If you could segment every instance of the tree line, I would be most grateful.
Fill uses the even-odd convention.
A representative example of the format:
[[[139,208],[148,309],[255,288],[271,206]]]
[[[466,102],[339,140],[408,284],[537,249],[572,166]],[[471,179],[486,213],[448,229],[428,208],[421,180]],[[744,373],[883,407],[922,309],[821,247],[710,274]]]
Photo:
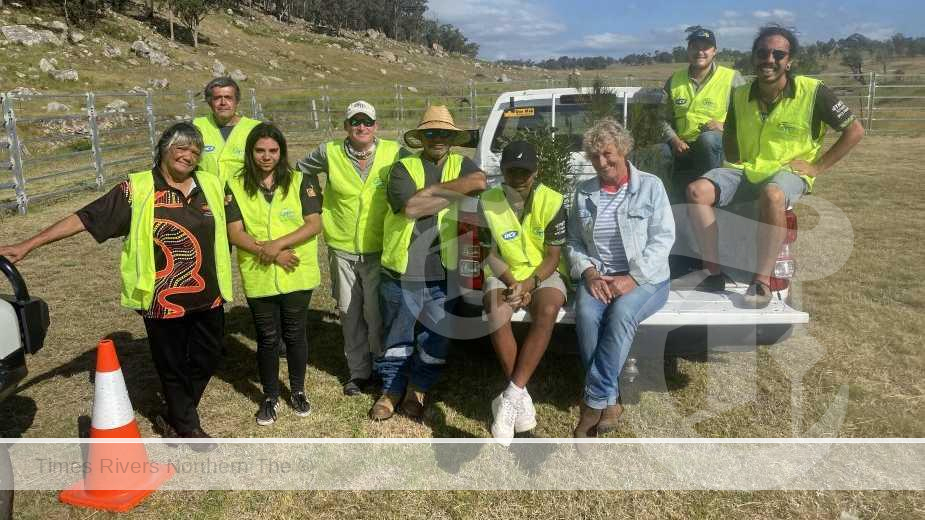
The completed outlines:
[[[802,48],[796,62],[797,71],[806,74],[815,74],[825,71],[828,62],[834,58],[840,58],[840,63],[859,75],[865,72],[864,67],[872,63],[880,68],[879,72],[886,73],[891,62],[897,58],[906,57],[925,56],[925,37],[907,37],[900,32],[885,40],[874,40],[856,33],[845,38],[817,41]],[[650,65],[658,63],[687,63],[687,47],[677,46],[669,50],[658,50],[651,52],[633,53],[617,58],[607,56],[579,57],[561,56],[540,61],[526,60],[502,60],[503,64],[513,66],[533,66],[550,70],[599,70],[615,64],[632,65]],[[734,64],[735,68],[746,74],[752,73],[750,52],[730,49],[720,49],[716,56],[717,61]]]
[[[132,0],[20,0],[27,6],[50,6],[60,11],[71,25],[81,27],[92,25],[105,16],[106,9],[125,14],[140,7],[144,16],[153,21],[158,16],[168,18],[171,24],[175,21],[188,28],[193,35],[193,44],[198,45],[198,27],[206,17],[217,10],[232,9],[239,12],[252,9],[271,15],[282,21],[304,20],[313,26],[314,31],[334,35],[340,29],[359,30],[374,29],[392,39],[430,46],[438,43],[445,51],[476,57],[479,45],[468,40],[459,28],[425,16],[428,0],[140,0],[141,5]]]

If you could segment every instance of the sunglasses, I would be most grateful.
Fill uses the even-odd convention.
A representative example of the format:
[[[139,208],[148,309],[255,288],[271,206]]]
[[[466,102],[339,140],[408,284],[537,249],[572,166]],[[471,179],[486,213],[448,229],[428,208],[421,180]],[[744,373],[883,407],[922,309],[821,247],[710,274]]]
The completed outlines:
[[[428,129],[421,132],[422,136],[426,139],[448,139],[454,135],[456,131],[444,129]]]
[[[371,119],[356,118],[352,118],[348,121],[351,127],[357,127],[361,125],[368,127],[372,127],[375,125],[375,121]]]
[[[769,56],[773,56],[774,60],[779,62],[785,58],[789,53],[786,51],[776,49],[762,48],[758,48],[755,52],[756,57],[762,60],[766,60]]]

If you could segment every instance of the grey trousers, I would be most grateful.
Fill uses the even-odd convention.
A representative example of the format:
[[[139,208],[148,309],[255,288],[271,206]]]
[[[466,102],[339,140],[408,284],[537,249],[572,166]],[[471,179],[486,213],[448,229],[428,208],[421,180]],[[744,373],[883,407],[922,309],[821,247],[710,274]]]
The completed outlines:
[[[380,254],[357,255],[331,250],[329,254],[333,297],[337,302],[344,338],[344,351],[350,374],[350,379],[366,379],[372,375],[372,361],[380,355],[383,330],[379,302]]]

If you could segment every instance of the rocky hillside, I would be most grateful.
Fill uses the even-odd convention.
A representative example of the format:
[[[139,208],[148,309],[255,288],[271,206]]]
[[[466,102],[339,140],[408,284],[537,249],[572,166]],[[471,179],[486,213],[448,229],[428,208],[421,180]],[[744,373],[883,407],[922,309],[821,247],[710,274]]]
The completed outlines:
[[[153,22],[143,19],[141,15],[125,16],[111,12],[94,27],[85,31],[70,30],[61,18],[48,11],[26,9],[16,3],[7,3],[0,13],[0,52],[5,56],[0,66],[0,91],[23,89],[53,92],[82,92],[88,90],[129,90],[137,87],[174,90],[198,89],[214,75],[230,74],[248,87],[282,86],[289,87],[327,85],[331,87],[368,85],[389,86],[398,83],[406,85],[475,81],[480,82],[502,82],[549,77],[548,72],[530,68],[503,67],[489,62],[446,53],[438,46],[431,48],[388,39],[374,30],[363,32],[343,31],[334,35],[312,33],[306,22],[282,23],[259,12],[220,11],[210,14],[201,25],[198,48],[194,48],[188,31],[178,25],[172,42],[168,21],[157,16]]]

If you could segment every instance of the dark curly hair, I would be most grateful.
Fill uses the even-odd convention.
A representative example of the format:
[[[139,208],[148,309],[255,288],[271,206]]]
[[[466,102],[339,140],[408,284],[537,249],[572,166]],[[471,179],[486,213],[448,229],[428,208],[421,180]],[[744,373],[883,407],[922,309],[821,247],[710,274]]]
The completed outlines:
[[[790,56],[794,57],[798,54],[800,49],[797,37],[794,30],[777,24],[771,24],[760,28],[758,34],[753,42],[752,53],[754,55],[758,48],[760,42],[766,38],[772,36],[780,36],[784,38],[788,41],[790,49]]]

